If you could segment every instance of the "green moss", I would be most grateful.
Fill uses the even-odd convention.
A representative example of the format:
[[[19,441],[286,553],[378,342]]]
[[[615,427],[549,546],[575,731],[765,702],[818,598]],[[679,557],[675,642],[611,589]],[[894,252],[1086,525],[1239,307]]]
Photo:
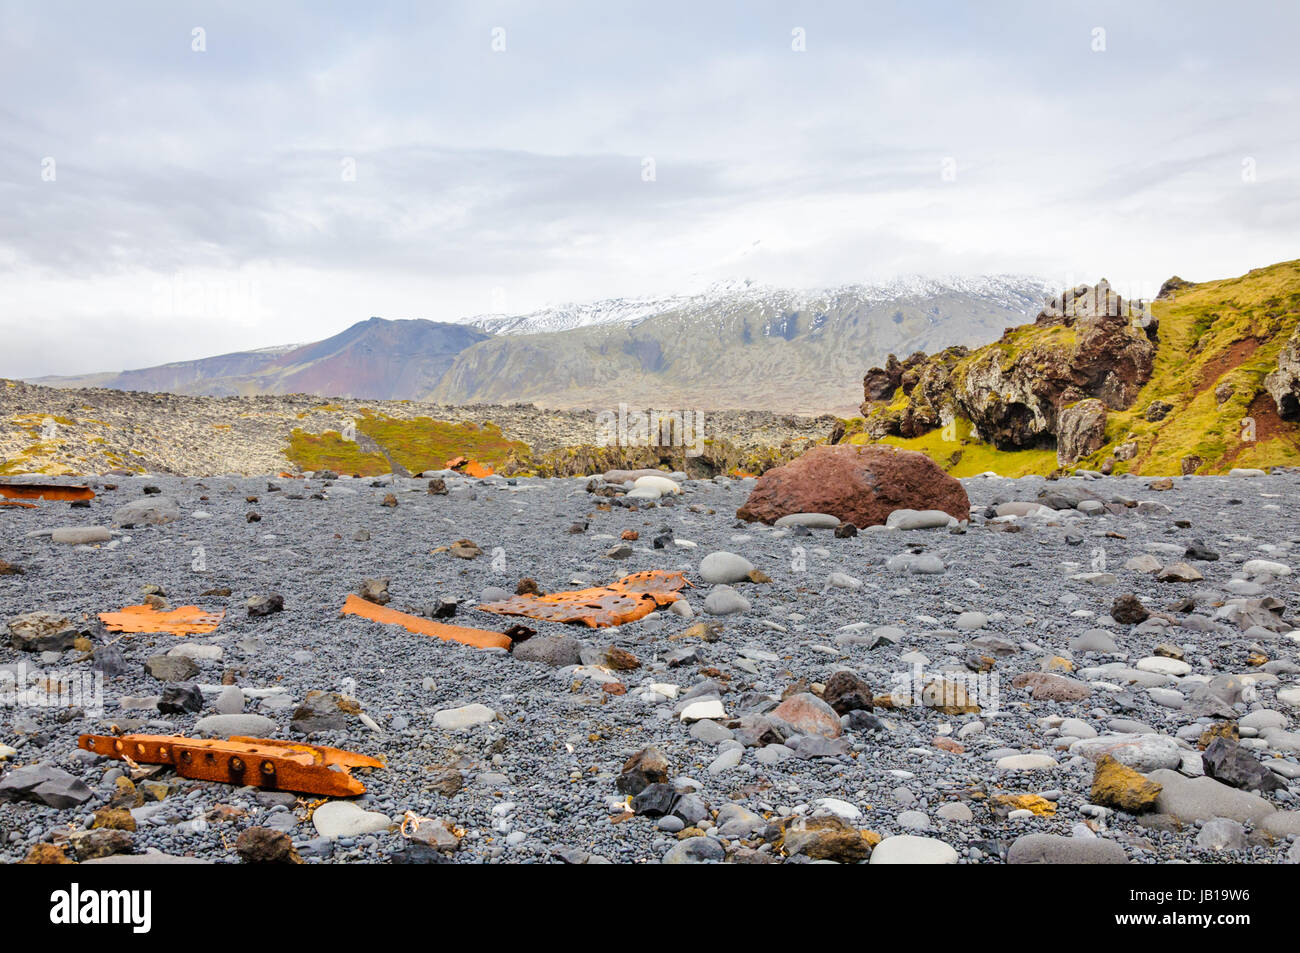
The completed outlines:
[[[338,431],[327,431],[322,434],[310,434],[296,428],[291,432],[285,455],[295,465],[303,470],[332,470],[339,473],[372,476],[388,473],[390,468],[386,458],[380,453],[363,452],[356,442],[344,439]]]
[[[514,458],[525,456],[530,448],[524,443],[507,439],[495,425],[488,423],[480,427],[471,422],[451,423],[427,417],[402,419],[374,413],[370,408],[361,408],[356,424],[359,433],[369,437],[399,464],[411,472],[442,468],[452,457],[463,456],[495,468]],[[366,451],[353,441],[345,440],[337,430],[315,435],[297,428],[292,432],[285,454],[289,461],[303,470],[327,469],[366,476],[389,472],[390,466],[383,452]]]
[[[861,445],[879,443],[924,453],[955,477],[974,476],[990,470],[1008,478],[1047,473],[1057,468],[1055,451],[1051,449],[1034,449],[1014,451],[1003,451],[972,437],[970,421],[957,417],[949,427],[937,429],[915,438],[887,437],[875,442],[863,433],[845,442]]]
[[[494,467],[503,463],[512,455],[527,453],[528,445],[506,439],[495,425],[487,423],[480,427],[471,422],[455,424],[426,417],[419,417],[405,420],[379,415],[358,419],[358,429],[388,451],[398,463],[412,472],[442,468],[451,457],[463,456]]]

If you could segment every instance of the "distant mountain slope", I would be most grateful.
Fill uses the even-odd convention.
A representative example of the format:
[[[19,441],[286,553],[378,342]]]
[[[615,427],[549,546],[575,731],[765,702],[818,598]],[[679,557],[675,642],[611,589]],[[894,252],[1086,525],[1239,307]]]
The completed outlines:
[[[1039,310],[1049,290],[1043,282],[1015,275],[970,279],[904,279],[882,286],[853,285],[828,291],[806,292],[759,287],[743,282],[714,286],[707,293],[658,299],[624,298],[558,307],[519,316],[487,316],[456,324],[372,318],[321,342],[278,349],[242,352],[136,370],[33,381],[47,386],[108,388],[212,396],[300,393],[380,399],[431,399],[449,403],[533,402],[552,408],[649,407],[716,410],[740,408],[803,412],[847,411],[859,402],[852,382],[864,363],[883,360],[887,353],[978,343]]]
[[[435,385],[461,350],[489,336],[473,327],[422,320],[391,320],[372,318],[317,343],[243,352],[119,373],[39,379],[36,383],[65,388],[93,386],[124,390],[217,396],[304,393],[379,399],[405,399],[426,392]]]
[[[503,332],[462,352],[429,398],[448,402],[524,400],[553,407],[670,406],[715,409],[743,407],[803,412],[850,409],[861,400],[853,383],[865,360],[882,360],[889,351],[911,351],[986,340],[1037,312],[1047,296],[1048,286],[1035,278],[1001,276],[993,278],[946,281],[911,280],[881,287],[851,286],[818,293],[754,287],[670,301],[659,310],[620,299],[577,316],[586,325],[549,333],[526,333],[524,329],[561,325],[572,313],[543,312],[509,325],[483,323]]]
[[[1196,283],[1170,278],[1147,312],[1131,310],[1105,283],[1068,290],[1035,320],[978,349],[951,348],[933,355],[872,368],[864,380],[863,417],[847,421],[837,439],[853,442],[880,441],[925,452],[959,477],[992,469],[1004,475],[1048,473],[1060,466],[1146,474],[1221,473],[1234,468],[1300,464],[1300,260],[1299,259],[1257,269],[1240,277]]]

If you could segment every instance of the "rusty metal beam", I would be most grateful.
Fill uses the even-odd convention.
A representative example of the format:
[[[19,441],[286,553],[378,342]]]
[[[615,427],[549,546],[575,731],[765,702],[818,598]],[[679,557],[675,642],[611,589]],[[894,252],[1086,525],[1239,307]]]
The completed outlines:
[[[116,736],[81,735],[78,741],[79,748],[112,758],[137,763],[172,765],[181,776],[187,778],[336,797],[348,797],[365,793],[365,785],[348,773],[350,768],[383,768],[383,763],[371,757],[340,749],[294,742],[237,736],[224,740],[140,734]]]
[[[503,633],[442,623],[394,610],[363,599],[351,593],[346,599],[341,611],[345,615],[355,615],[382,623],[399,625],[411,632],[434,637],[446,641],[453,641],[479,648],[501,648],[509,650],[512,644],[511,638]]]

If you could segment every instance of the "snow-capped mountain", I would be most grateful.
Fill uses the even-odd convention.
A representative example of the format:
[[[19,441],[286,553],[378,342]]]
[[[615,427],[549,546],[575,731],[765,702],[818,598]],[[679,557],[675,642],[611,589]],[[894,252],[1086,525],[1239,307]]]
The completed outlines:
[[[739,280],[712,285],[698,293],[658,297],[627,297],[547,308],[523,315],[478,316],[453,323],[372,318],[318,343],[237,353],[143,369],[40,381],[57,387],[89,386],[213,395],[304,392],[378,399],[435,399],[450,403],[534,403],[549,407],[672,406],[712,409],[775,409],[800,412],[851,411],[861,400],[861,374],[891,353],[931,352],[954,344],[979,345],[998,338],[1004,329],[1033,319],[1054,289],[1034,277],[1000,275],[976,278],[904,278],[877,285],[856,284],[821,290],[790,290]]]
[[[1016,275],[928,277],[913,274],[879,284],[851,284],[832,289],[798,290],[763,285],[747,279],[719,280],[700,293],[665,296],[620,297],[589,302],[571,302],[545,307],[528,313],[477,315],[460,320],[495,335],[548,333],[613,324],[636,324],[651,317],[671,312],[718,316],[741,309],[794,306],[829,299],[850,297],[864,303],[917,300],[956,293],[1001,302],[1017,302],[1035,310],[1055,291],[1046,281],[1032,276]]]

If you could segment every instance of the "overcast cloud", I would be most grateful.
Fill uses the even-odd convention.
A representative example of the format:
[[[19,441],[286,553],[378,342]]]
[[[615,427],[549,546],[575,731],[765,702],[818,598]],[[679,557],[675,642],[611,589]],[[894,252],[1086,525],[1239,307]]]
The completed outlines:
[[[1105,276],[1132,295],[1151,295],[1171,273],[1201,281],[1300,256],[1300,73],[1294,53],[1300,6],[1274,3],[682,3],[120,3],[0,2],[0,376],[18,377],[117,369],[328,336],[369,315],[442,319],[614,296],[687,292],[730,278],[805,288],[908,275],[1028,273],[1064,283]],[[791,49],[799,29],[807,50]]]

